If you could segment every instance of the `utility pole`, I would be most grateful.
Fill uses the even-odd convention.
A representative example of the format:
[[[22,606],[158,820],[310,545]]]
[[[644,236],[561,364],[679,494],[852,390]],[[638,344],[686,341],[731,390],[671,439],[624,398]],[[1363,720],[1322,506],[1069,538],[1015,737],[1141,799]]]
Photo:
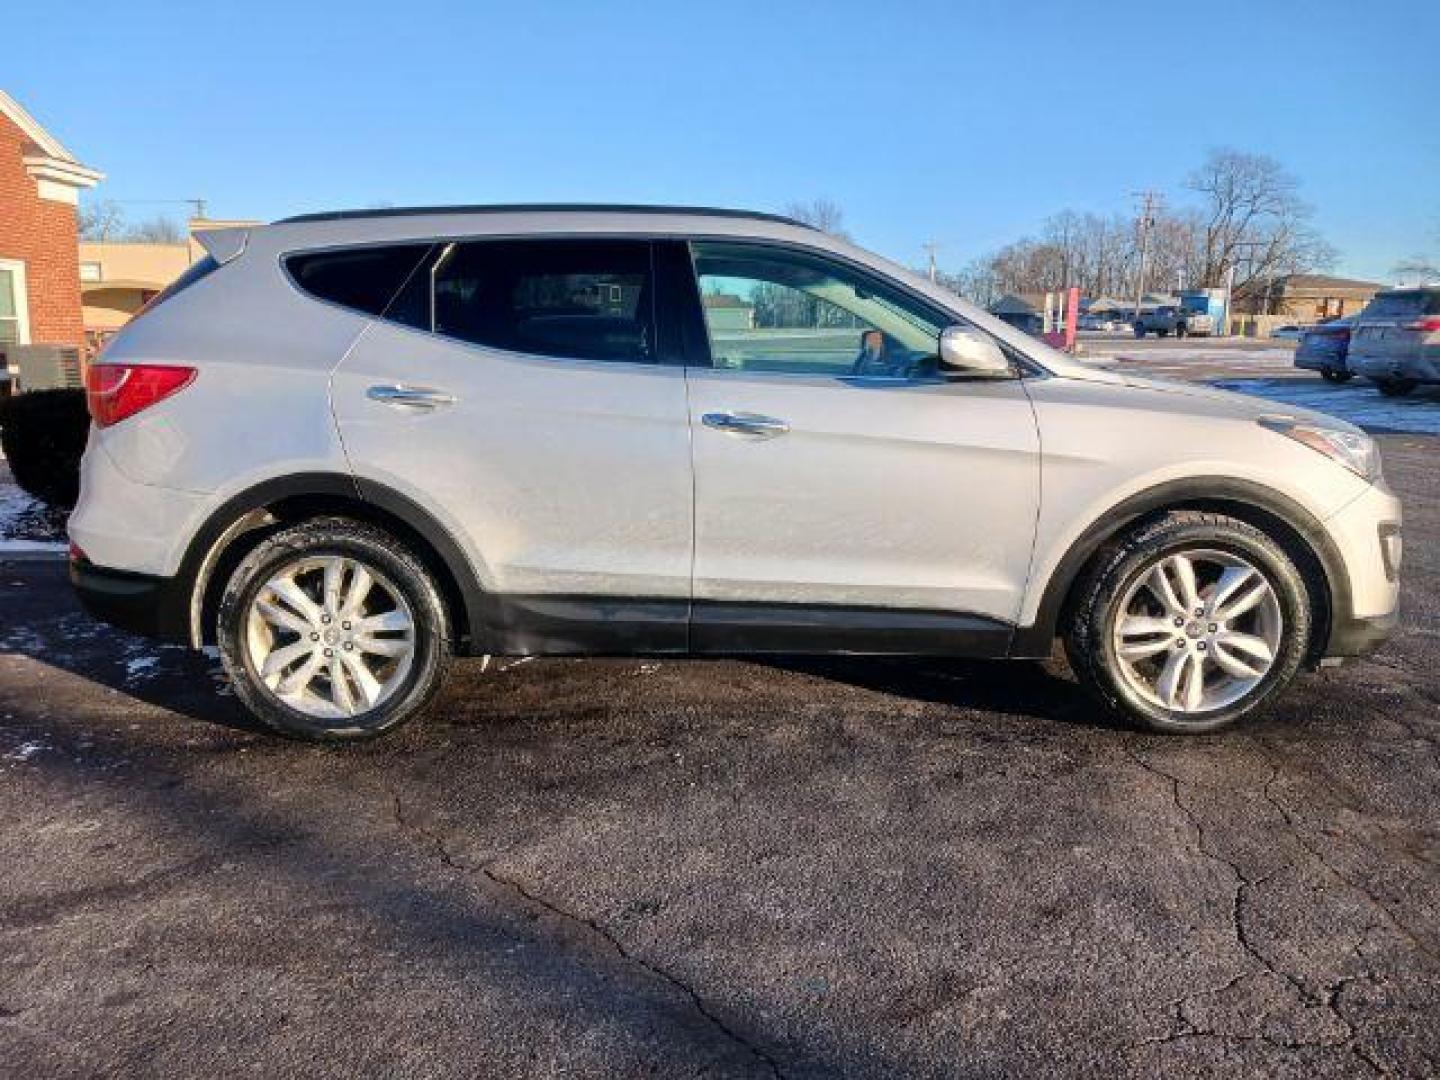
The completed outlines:
[[[921,246],[927,252],[928,260],[928,274],[929,280],[933,283],[937,282],[937,270],[936,253],[938,249],[938,244],[933,241],[928,241]]]
[[[1139,320],[1145,287],[1150,232],[1155,223],[1155,213],[1159,208],[1163,196],[1158,192],[1151,190],[1132,193],[1134,197],[1143,200],[1138,222],[1140,248],[1134,310],[1135,318]]]

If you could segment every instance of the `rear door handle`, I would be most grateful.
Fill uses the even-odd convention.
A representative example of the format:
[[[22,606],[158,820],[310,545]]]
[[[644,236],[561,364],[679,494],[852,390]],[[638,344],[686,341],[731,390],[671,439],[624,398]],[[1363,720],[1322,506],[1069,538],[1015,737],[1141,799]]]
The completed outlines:
[[[455,395],[434,388],[410,386],[402,384],[383,384],[370,387],[367,392],[367,398],[393,407],[426,410],[454,404],[458,399]]]
[[[787,433],[790,429],[788,422],[777,418],[751,413],[718,412],[704,414],[701,419],[704,425],[724,432],[772,438]]]

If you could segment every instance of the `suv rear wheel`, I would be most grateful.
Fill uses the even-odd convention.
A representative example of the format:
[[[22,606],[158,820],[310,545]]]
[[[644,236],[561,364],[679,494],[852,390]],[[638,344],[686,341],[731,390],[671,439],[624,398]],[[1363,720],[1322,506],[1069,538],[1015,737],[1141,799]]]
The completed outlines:
[[[1172,733],[1214,731],[1255,709],[1285,686],[1300,668],[1308,645],[1312,619],[1308,589],[1294,562],[1273,538],[1246,522],[1218,514],[1177,511],[1136,527],[1098,559],[1078,590],[1065,635],[1067,655],[1082,684],[1107,707],[1152,730]]]
[[[240,700],[267,725],[291,737],[328,741],[364,739],[391,731],[420,711],[440,688],[451,657],[446,609],[434,580],[422,563],[385,531],[344,519],[321,519],[286,528],[265,539],[239,564],[228,582],[219,607],[218,636],[222,659]]]

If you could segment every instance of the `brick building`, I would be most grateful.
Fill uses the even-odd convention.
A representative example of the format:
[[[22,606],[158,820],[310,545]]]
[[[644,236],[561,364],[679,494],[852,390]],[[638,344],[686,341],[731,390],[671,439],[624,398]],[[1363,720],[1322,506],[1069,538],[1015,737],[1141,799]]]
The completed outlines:
[[[1381,283],[1316,274],[1292,274],[1257,280],[1237,288],[1234,307],[1236,314],[1244,316],[1274,316],[1284,320],[1312,323],[1357,314],[1385,286]]]
[[[6,93],[0,90],[0,351],[7,345],[50,344],[82,348],[84,340],[78,259],[77,204],[79,190],[93,187],[104,175],[83,165]]]

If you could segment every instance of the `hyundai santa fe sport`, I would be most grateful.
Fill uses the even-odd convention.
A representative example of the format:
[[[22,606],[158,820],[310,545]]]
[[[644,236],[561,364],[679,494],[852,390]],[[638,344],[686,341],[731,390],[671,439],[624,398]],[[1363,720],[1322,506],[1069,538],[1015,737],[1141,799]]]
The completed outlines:
[[[455,655],[663,655],[832,654],[1047,658],[1060,638],[1080,681],[1103,706],[1157,731],[1213,731],[1274,698],[1300,669],[1358,654],[1380,641],[1396,621],[1401,515],[1370,437],[1338,419],[1223,392],[1102,371],[1053,351],[924,279],[819,231],[769,215],[684,208],[522,206],[332,213],[205,235],[206,256],[115,337],[87,374],[93,425],[71,530],[71,578],[91,613],[138,632],[219,651],[240,698],[262,721],[290,736],[346,740],[389,731],[427,705]]]

